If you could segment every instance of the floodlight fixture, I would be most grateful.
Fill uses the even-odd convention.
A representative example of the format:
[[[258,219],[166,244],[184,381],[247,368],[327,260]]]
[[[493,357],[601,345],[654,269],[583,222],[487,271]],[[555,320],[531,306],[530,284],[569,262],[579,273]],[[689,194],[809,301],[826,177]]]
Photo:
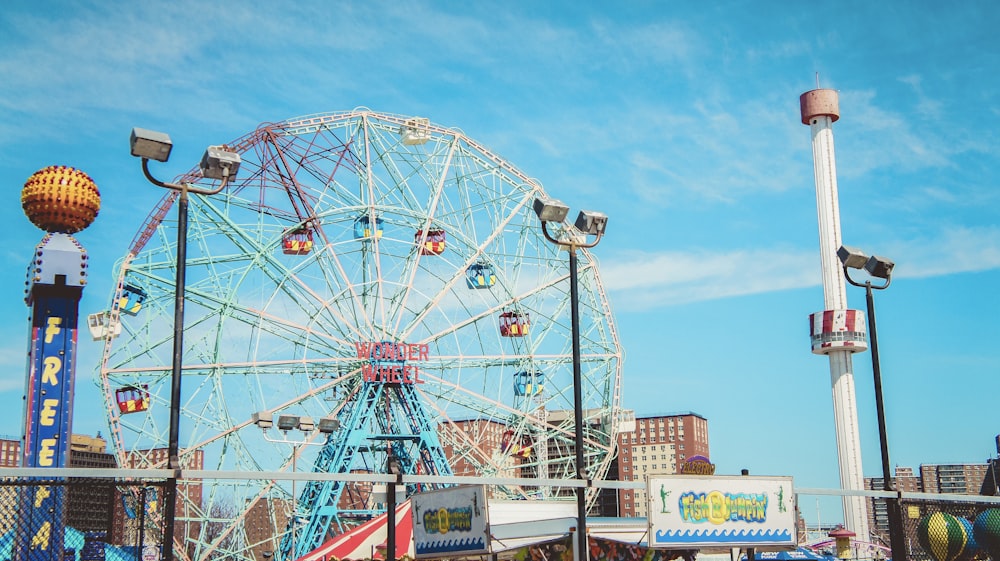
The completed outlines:
[[[252,414],[252,419],[253,423],[261,429],[265,430],[273,426],[273,415],[271,412],[264,411],[260,412],[256,412]]]
[[[837,252],[838,257],[844,266],[849,268],[860,269],[864,267],[869,258],[868,255],[858,248],[842,245]]]
[[[891,261],[883,257],[873,255],[864,263],[864,268],[868,273],[874,277],[888,280],[890,277],[895,264]]]
[[[136,127],[131,131],[130,142],[131,155],[147,159],[151,159],[162,162],[166,162],[169,158],[172,147],[172,142],[168,134]]]
[[[300,431],[308,433],[313,431],[315,428],[315,424],[313,418],[308,416],[304,416],[299,418],[298,428]]]
[[[585,234],[590,235],[600,236],[604,233],[608,219],[607,215],[603,213],[594,211],[585,211],[579,213],[575,223],[576,228]]]
[[[882,279],[886,282],[879,286],[872,286],[872,288],[880,290],[888,287],[891,280],[891,275],[894,268],[894,262],[881,256],[870,256],[858,248],[847,246],[841,246],[838,250],[837,254],[843,265],[845,277],[850,284],[861,287],[871,284],[869,280],[863,283],[858,282],[851,278],[848,269],[863,269],[872,277]]]
[[[340,422],[338,419],[331,417],[322,417],[317,424],[317,429],[324,434],[330,434],[340,429]]]
[[[237,174],[241,161],[239,154],[226,149],[226,146],[210,146],[204,154],[200,164],[203,176],[207,179],[225,180],[234,178]]]
[[[294,429],[298,427],[300,419],[300,417],[295,415],[283,415],[278,415],[277,424],[278,428],[283,431],[286,431]]]
[[[569,211],[569,207],[560,201],[555,199],[543,198],[535,198],[533,205],[534,211],[538,217],[543,222],[560,222],[564,221]]]

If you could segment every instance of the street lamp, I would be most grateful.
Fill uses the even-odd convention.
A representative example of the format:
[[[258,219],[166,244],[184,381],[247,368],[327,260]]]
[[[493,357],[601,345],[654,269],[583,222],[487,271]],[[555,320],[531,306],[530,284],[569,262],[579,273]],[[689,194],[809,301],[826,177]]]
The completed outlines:
[[[581,211],[576,219],[575,228],[579,233],[570,233],[564,230],[560,239],[554,238],[548,230],[548,222],[563,223],[569,211],[569,207],[557,200],[545,198],[535,198],[533,205],[534,211],[541,222],[543,234],[547,240],[568,250],[569,262],[571,312],[575,439],[577,478],[582,482],[587,479],[586,467],[584,463],[583,438],[581,365],[577,260],[577,248],[592,248],[598,244],[605,231],[608,218],[604,213],[589,211]],[[577,542],[580,560],[585,561],[588,556],[588,548],[586,524],[586,488],[580,485],[577,489],[578,515]],[[589,236],[595,237],[591,243],[587,241]]]
[[[173,561],[173,552],[177,482],[180,466],[178,449],[181,388],[181,371],[183,356],[183,332],[186,266],[188,204],[188,192],[210,196],[221,192],[236,175],[240,164],[240,156],[220,146],[209,146],[200,163],[203,178],[220,180],[219,187],[211,190],[197,188],[187,182],[171,183],[159,181],[151,175],[148,165],[150,159],[162,162],[168,161],[172,147],[172,142],[167,134],[133,127],[130,139],[130,150],[132,155],[141,158],[143,172],[148,181],[158,186],[179,192],[177,248],[177,268],[175,284],[174,325],[168,448],[168,469],[173,470],[173,475],[168,479],[164,501],[165,518],[164,537],[167,546],[163,554],[164,561]]]
[[[884,491],[892,491],[890,465],[879,360],[873,291],[886,289],[890,284],[894,263],[884,257],[869,255],[854,247],[841,246],[838,250],[837,254],[842,264],[845,278],[850,285],[866,288],[866,300],[876,404],[880,441]],[[886,498],[886,503],[892,561],[906,561],[906,551],[898,493],[896,497]],[[885,281],[874,286],[870,279],[862,283],[851,278],[849,269],[863,269],[872,277]]]
[[[268,410],[252,413],[251,420],[257,427],[261,429],[265,440],[269,442],[291,444],[293,448],[291,469],[294,475],[297,470],[297,458],[300,447],[304,445],[311,446],[323,446],[326,442],[315,442],[307,440],[288,439],[287,435],[290,430],[298,429],[306,436],[316,431],[324,435],[328,435],[340,429],[340,421],[333,417],[322,417],[315,423],[312,417],[284,414],[279,414],[276,421],[278,429],[282,431],[285,437],[280,439],[268,437],[268,429],[273,428],[275,424],[274,414]],[[297,559],[296,545],[297,523],[297,504],[296,479],[292,478],[291,485],[292,504],[291,513],[291,537],[290,541],[291,551],[288,559]]]

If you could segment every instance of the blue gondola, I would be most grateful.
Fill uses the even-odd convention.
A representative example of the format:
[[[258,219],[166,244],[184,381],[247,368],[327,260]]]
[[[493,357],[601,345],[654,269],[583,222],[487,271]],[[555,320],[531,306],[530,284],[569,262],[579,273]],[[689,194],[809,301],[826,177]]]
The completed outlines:
[[[493,286],[496,282],[496,276],[492,266],[487,263],[478,262],[469,266],[466,272],[467,286],[472,289],[487,289]]]
[[[354,235],[355,239],[377,238],[381,238],[383,231],[383,222],[381,218],[377,218],[374,220],[375,226],[374,231],[371,226],[371,220],[367,214],[356,219],[354,223]]]
[[[516,396],[521,397],[536,395],[542,393],[544,386],[544,374],[538,371],[534,372],[521,371],[514,374],[514,390]]]
[[[126,284],[123,288],[122,294],[119,303],[119,308],[120,312],[133,316],[138,314],[142,307],[145,300],[148,296],[146,292],[140,288],[132,285]]]

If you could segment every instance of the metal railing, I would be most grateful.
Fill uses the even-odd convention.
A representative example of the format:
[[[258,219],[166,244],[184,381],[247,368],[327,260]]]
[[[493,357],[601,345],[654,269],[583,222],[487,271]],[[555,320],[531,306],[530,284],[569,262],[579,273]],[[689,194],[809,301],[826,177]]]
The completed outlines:
[[[123,558],[143,559],[143,549],[161,548],[164,516],[158,513],[167,479],[176,473],[172,470],[0,468],[0,561],[17,558],[10,553],[20,547],[38,546],[44,538],[55,548],[54,531],[61,523],[69,528],[63,548],[76,554],[65,559],[87,560],[98,549],[119,549]],[[957,494],[844,490],[798,487],[793,490],[799,507],[806,511],[813,501],[844,496],[864,496],[871,512],[885,514],[885,498],[897,498],[902,506],[907,561],[982,561],[992,557],[987,548],[973,548],[975,527],[983,526],[990,536],[1000,536],[1000,497]],[[398,482],[396,476],[370,473],[334,474],[270,472],[179,470],[178,486],[197,485],[206,480],[336,481],[371,484]],[[473,484],[494,487],[525,485],[525,478],[402,475],[402,484]],[[855,538],[851,557],[859,559],[887,559],[889,538],[876,513],[870,539]],[[588,481],[532,478],[530,486],[644,491],[644,481]],[[30,506],[38,493],[61,493],[64,515],[60,521],[56,512],[35,512]],[[177,536],[204,536],[207,522],[179,516]],[[272,545],[247,546],[245,560],[265,559]],[[807,544],[836,555],[835,542],[819,538]],[[276,539],[287,529],[277,527],[264,530]],[[212,554],[197,561],[221,558]],[[181,558],[197,559],[189,553]],[[949,557],[940,559],[942,551]]]

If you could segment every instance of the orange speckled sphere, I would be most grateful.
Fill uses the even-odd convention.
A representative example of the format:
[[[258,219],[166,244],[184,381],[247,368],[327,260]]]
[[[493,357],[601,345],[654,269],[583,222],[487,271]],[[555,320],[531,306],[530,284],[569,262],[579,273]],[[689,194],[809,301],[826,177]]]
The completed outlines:
[[[96,217],[100,208],[100,194],[96,185],[90,177],[84,172],[68,166],[48,166],[34,173],[26,182],[21,194],[22,206],[25,214],[31,222],[41,229],[51,233],[59,232],[71,234],[81,231],[90,225]]]

